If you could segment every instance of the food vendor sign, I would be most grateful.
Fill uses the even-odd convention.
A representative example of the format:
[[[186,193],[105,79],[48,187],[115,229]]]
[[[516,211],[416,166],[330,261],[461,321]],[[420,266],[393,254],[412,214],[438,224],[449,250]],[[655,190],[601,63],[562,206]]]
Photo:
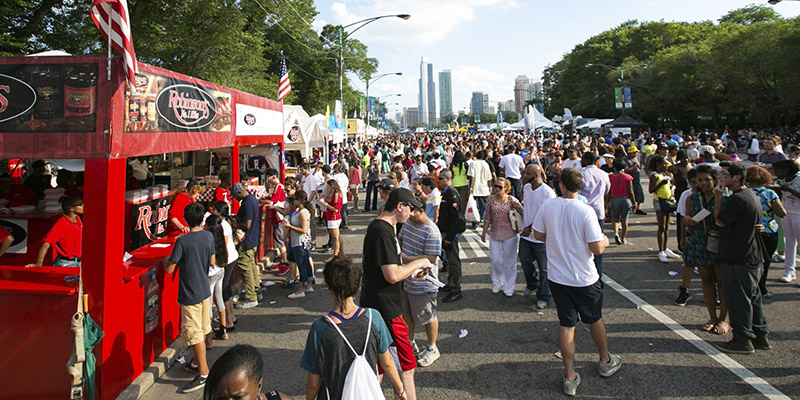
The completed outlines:
[[[96,132],[98,63],[55,63],[53,64],[8,64],[0,65],[0,132]]]
[[[150,243],[164,236],[165,235],[171,201],[171,197],[166,197],[134,205],[131,215],[132,220],[131,227],[130,244],[129,249],[134,250]]]
[[[231,94],[224,91],[206,87],[176,78],[145,72],[136,75],[135,81],[136,93],[127,92],[124,131],[128,133],[147,132],[230,132],[232,119]]]

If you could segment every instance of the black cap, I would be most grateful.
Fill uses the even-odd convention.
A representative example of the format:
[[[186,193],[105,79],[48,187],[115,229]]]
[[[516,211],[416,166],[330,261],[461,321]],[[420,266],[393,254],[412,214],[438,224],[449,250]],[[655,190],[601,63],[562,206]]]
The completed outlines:
[[[401,203],[405,203],[410,204],[413,209],[416,209],[424,207],[424,204],[418,200],[410,190],[403,188],[394,189],[390,194],[386,204],[389,209],[396,207],[397,204]]]
[[[571,146],[566,149],[567,152],[573,152],[577,151],[575,147],[574,147]]]
[[[382,179],[377,186],[377,187],[384,190],[385,191],[390,191],[396,188],[395,187],[393,180],[386,178]]]

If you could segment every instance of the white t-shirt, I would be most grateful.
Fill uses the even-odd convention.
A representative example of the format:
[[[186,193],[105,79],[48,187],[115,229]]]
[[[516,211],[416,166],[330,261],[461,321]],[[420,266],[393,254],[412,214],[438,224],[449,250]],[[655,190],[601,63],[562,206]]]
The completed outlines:
[[[677,206],[676,213],[682,216],[687,216],[686,212],[687,212],[685,204],[687,198],[692,194],[692,190],[684,190],[681,195]]]
[[[525,166],[524,160],[519,155],[514,153],[513,153],[502,156],[499,165],[500,168],[504,168],[505,172],[505,177],[512,179],[521,179],[521,171]]]
[[[548,262],[548,279],[558,284],[574,287],[584,287],[592,285],[600,278],[593,260],[593,255],[586,244],[602,241],[604,237],[597,220],[597,216],[592,208],[577,199],[555,198],[544,203],[537,214],[533,226],[535,231],[547,234],[546,247]]]
[[[233,236],[233,231],[231,226],[228,221],[223,219],[221,223],[222,228],[226,243],[226,247],[228,255],[228,259],[226,265],[232,263],[238,259],[238,253],[235,246]]]
[[[472,186],[473,196],[482,197],[490,196],[491,192],[488,183],[492,178],[490,167],[485,160],[474,160],[470,166],[467,172],[468,177],[472,177],[473,181]]]
[[[582,170],[581,159],[579,158],[574,159],[576,160],[566,159],[564,160],[561,167],[561,170],[568,168],[572,168],[577,170],[580,171]]]
[[[427,166],[423,163],[416,163],[416,162],[412,164],[411,169],[411,181],[413,182],[415,179],[423,177],[429,173]]]
[[[543,184],[534,190],[532,189],[532,185],[529,183],[523,187],[523,204],[524,208],[523,219],[523,227],[531,226],[535,220],[536,215],[546,201],[557,197],[556,193],[550,186]],[[536,243],[544,243],[535,239],[532,230],[530,236],[522,236],[523,239]]]
[[[312,174],[307,175],[309,176],[304,177],[302,184],[302,189],[306,194],[308,199],[311,199],[316,192],[318,184],[316,176]]]

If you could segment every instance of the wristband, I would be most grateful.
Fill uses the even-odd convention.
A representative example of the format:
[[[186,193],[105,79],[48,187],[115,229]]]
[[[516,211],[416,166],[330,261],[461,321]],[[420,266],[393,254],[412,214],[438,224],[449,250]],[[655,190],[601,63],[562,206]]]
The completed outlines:
[[[404,393],[405,395],[405,390],[403,387],[403,389],[400,393],[394,392],[395,395],[398,396],[398,397],[403,395]]]

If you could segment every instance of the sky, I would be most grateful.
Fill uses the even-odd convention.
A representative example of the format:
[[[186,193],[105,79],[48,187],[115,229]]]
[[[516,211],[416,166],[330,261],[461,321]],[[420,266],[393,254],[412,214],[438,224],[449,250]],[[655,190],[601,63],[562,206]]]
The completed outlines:
[[[312,24],[318,31],[325,24],[344,25],[375,16],[401,14],[410,14],[410,19],[385,18],[364,26],[351,36],[368,45],[368,55],[380,61],[377,74],[403,72],[402,76],[385,76],[370,85],[370,96],[401,95],[386,99],[388,109],[390,116],[404,107],[416,107],[418,103],[418,81],[420,77],[420,59],[425,56],[433,65],[437,96],[437,117],[439,112],[438,86],[438,72],[444,69],[452,70],[453,111],[468,109],[472,91],[489,93],[490,105],[496,107],[496,102],[513,99],[514,79],[519,75],[525,75],[535,81],[540,80],[545,67],[557,62],[577,45],[593,36],[630,20],[647,21],[716,21],[728,12],[754,3],[766,5],[766,0],[593,0],[343,0],[336,1],[315,0],[318,15]],[[800,16],[800,1],[786,0],[772,7],[785,18]],[[350,79],[359,90],[364,91],[365,83],[354,76]]]

